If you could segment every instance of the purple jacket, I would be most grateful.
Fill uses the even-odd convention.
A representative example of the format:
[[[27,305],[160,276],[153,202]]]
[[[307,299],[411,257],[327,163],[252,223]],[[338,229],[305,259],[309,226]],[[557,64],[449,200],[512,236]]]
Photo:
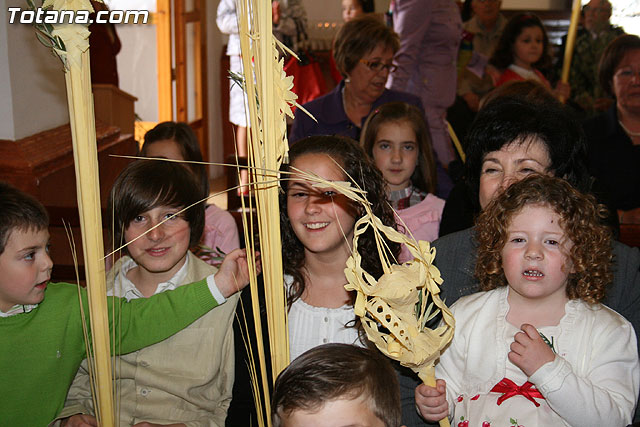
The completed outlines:
[[[399,51],[395,54],[394,62],[399,68],[390,75],[387,84],[388,88],[410,92],[419,95],[425,107],[432,106],[446,108],[453,104],[455,98],[457,74],[456,63],[462,31],[462,24],[458,7],[454,0],[395,0],[392,10],[394,31],[400,36],[401,45]]]
[[[303,107],[315,117],[317,123],[305,113],[297,108],[289,139],[290,144],[295,142],[305,137],[316,135],[339,135],[346,136],[359,141],[361,129],[367,117],[363,117],[361,124],[355,124],[347,117],[342,100],[342,91],[344,84],[344,79],[329,93],[303,105]],[[386,89],[382,95],[373,103],[372,111],[379,106],[391,102],[400,101],[415,106],[424,111],[421,101],[417,96],[408,93]]]

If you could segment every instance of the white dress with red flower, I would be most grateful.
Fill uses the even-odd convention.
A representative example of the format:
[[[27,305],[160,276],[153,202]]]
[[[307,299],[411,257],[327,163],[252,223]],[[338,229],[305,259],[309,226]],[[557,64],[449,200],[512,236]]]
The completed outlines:
[[[625,426],[631,422],[640,384],[640,370],[635,335],[631,324],[615,312],[601,305],[590,305],[580,300],[570,300],[565,307],[565,315],[558,325],[538,329],[552,345],[556,354],[555,360],[544,365],[529,378],[508,360],[509,347],[519,329],[505,321],[509,306],[507,300],[508,288],[505,287],[460,298],[452,307],[456,322],[456,331],[454,339],[436,367],[436,377],[446,381],[453,426],[463,427],[548,426]]]

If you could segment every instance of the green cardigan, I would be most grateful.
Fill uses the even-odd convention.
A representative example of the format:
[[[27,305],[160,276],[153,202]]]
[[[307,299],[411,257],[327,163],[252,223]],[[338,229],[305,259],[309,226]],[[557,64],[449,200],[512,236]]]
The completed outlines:
[[[0,425],[38,427],[47,425],[63,407],[67,392],[82,360],[86,358],[77,285],[65,283],[50,283],[45,292],[45,299],[31,312],[0,319]],[[125,354],[160,341],[181,330],[210,310],[218,305],[209,290],[205,279],[192,285],[186,286],[145,299],[137,299],[127,303],[124,299],[108,298],[109,307],[110,330],[117,331],[120,341],[111,353]],[[80,288],[85,313],[88,313],[86,289]]]

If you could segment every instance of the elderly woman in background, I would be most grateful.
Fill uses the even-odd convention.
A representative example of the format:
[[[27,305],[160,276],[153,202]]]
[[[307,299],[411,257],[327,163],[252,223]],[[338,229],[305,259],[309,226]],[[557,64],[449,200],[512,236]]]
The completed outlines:
[[[379,106],[389,102],[400,101],[417,107],[424,112],[421,101],[416,95],[385,88],[388,76],[395,70],[392,60],[400,45],[397,34],[374,16],[366,15],[345,23],[336,36],[333,50],[336,64],[344,79],[328,94],[307,103],[302,106],[312,114],[315,120],[299,109],[296,112],[289,139],[292,144],[305,137],[315,135],[343,135],[359,141],[361,129],[368,115]],[[438,162],[438,187],[436,194],[440,197],[446,197],[452,187],[452,182]]]
[[[401,101],[418,107],[423,110],[421,101],[417,96],[384,88],[390,73],[396,69],[392,62],[393,56],[400,46],[398,35],[376,18],[365,15],[345,23],[336,36],[333,51],[337,66],[344,78],[342,82],[326,95],[307,103],[302,106],[316,118],[317,122],[298,108],[288,141],[295,142],[305,137],[315,135],[343,135],[358,140],[362,126],[369,113],[378,106],[393,101]]]
[[[358,140],[362,126],[369,113],[378,106],[388,102],[401,101],[423,109],[419,98],[407,93],[386,89],[385,85],[389,74],[395,70],[392,59],[399,46],[398,36],[375,17],[366,15],[347,22],[339,31],[334,42],[334,55],[337,67],[345,79],[326,95],[304,104],[303,107],[315,117],[315,121],[298,108],[296,112],[289,140],[293,143],[307,136],[340,134]]]
[[[590,173],[601,182],[613,207],[620,210],[636,210],[637,217],[640,206],[640,38],[635,35],[622,35],[612,41],[606,48],[601,59],[599,69],[599,77],[601,88],[615,98],[615,104],[607,111],[585,122],[584,126],[588,144],[588,168]]]

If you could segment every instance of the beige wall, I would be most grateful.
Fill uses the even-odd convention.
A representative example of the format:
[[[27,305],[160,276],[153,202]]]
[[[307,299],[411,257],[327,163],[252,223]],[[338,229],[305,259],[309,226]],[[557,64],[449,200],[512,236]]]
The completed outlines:
[[[49,50],[39,43],[31,25],[15,23],[9,25],[7,7],[25,7],[25,0],[6,0],[0,13],[0,93],[3,105],[0,109],[0,139],[17,140],[33,134],[65,124],[69,121],[62,63]]]

